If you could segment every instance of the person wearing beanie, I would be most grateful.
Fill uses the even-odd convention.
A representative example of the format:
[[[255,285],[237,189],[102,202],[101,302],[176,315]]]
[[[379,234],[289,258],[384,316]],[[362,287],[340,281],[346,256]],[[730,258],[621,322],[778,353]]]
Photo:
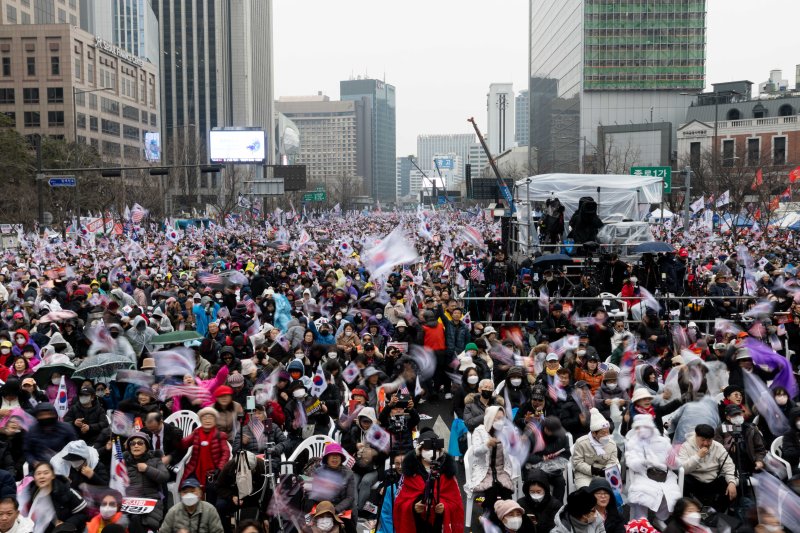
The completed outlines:
[[[457,466],[453,458],[446,454],[444,448],[439,446],[439,438],[432,429],[423,429],[417,440],[417,446],[405,455],[402,462],[403,483],[393,505],[393,524],[395,533],[410,533],[442,531],[460,532],[465,530],[463,501],[456,476]],[[433,494],[431,505],[427,506],[424,500],[426,487],[433,483]],[[438,479],[431,479],[431,469],[434,461],[439,466],[438,470],[440,474]]]
[[[205,493],[208,501],[214,502],[213,483],[218,473],[223,468],[230,458],[230,450],[227,443],[228,435],[218,429],[218,422],[219,414],[214,407],[206,407],[199,411],[200,426],[182,440],[181,445],[184,450],[192,446],[191,454],[185,466],[181,483],[191,476],[199,481],[200,485],[206,489]]]
[[[594,395],[595,405],[603,416],[607,419],[611,419],[611,405],[615,403],[622,412],[629,405],[630,401],[627,391],[618,385],[618,372],[610,368],[603,376],[603,381],[599,388]]]
[[[161,459],[152,450],[150,436],[145,433],[137,431],[128,437],[125,443],[125,451],[123,455],[129,481],[126,491],[126,496],[153,499],[158,501],[153,511],[147,514],[129,516],[130,520],[143,529],[133,529],[138,532],[158,528],[164,515],[164,509],[162,500],[160,496],[162,485],[168,482],[170,475]]]
[[[679,465],[683,467],[685,472],[684,485],[684,495],[697,498],[702,504],[711,506],[719,512],[724,512],[737,495],[738,478],[733,460],[723,445],[715,440],[715,428],[707,424],[700,424],[695,427],[695,432],[688,434],[679,451],[677,460]]]
[[[590,413],[590,421],[589,425],[590,433],[579,438],[574,445],[572,459],[575,485],[579,488],[588,486],[593,478],[604,478],[606,468],[613,466],[619,467],[618,453],[616,445],[611,439],[609,430],[610,424],[600,413],[596,408],[591,408]]]
[[[526,530],[535,533],[549,533],[554,527],[554,518],[562,506],[563,498],[559,499],[554,497],[551,493],[551,489],[547,474],[540,470],[535,469],[527,471],[523,487],[523,495],[517,502],[522,508],[524,514],[531,526]]]
[[[512,500],[497,500],[494,505],[494,513],[497,518],[496,524],[502,533],[525,533],[529,531],[534,531],[533,526],[529,518],[525,515],[524,510],[518,503]]]
[[[668,467],[668,458],[672,450],[670,440],[658,432],[652,418],[645,414],[639,414],[634,417],[631,431],[626,435],[625,450],[625,458],[629,476],[627,483],[631,519],[646,518],[649,510],[655,513],[659,520],[666,521],[673,509],[676,501],[682,496],[676,474]]]
[[[596,499],[592,493],[585,487],[576,490],[568,495],[567,499],[567,503],[555,517],[553,532],[558,533],[605,533],[604,523],[603,518],[595,511]]]

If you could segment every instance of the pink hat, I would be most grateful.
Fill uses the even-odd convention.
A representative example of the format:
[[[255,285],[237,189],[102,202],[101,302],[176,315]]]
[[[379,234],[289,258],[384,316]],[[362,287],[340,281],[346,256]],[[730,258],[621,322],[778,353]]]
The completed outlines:
[[[344,459],[344,452],[342,446],[336,442],[332,442],[327,444],[324,450],[323,457],[324,458],[332,454],[340,454]]]
[[[494,509],[497,517],[501,520],[507,515],[513,511],[518,510],[524,512],[523,508],[519,504],[512,500],[497,500],[494,505]]]

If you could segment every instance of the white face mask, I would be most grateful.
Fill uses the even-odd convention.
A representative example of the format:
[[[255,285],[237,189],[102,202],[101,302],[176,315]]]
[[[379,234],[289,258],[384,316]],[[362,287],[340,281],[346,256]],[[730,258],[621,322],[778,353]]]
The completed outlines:
[[[199,498],[196,494],[192,493],[186,493],[181,495],[181,500],[184,505],[188,507],[194,506],[199,502]]]
[[[4,354],[9,354],[11,350],[8,348],[2,348],[1,350],[0,348],[0,353]]]
[[[301,399],[305,397],[306,396],[306,392],[305,390],[301,388],[302,389],[297,389],[292,392],[294,398]]]
[[[100,507],[100,514],[102,518],[107,520],[113,517],[117,513],[117,509],[115,505],[104,505]]]
[[[322,531],[330,531],[333,527],[334,522],[333,518],[329,517],[321,517],[316,522],[316,527]]]
[[[470,375],[469,377],[468,375],[467,382],[470,384],[477,384],[479,381],[479,377],[476,375]]]
[[[610,436],[605,436],[603,437],[599,437],[601,438],[597,439],[600,444],[605,445],[609,442],[610,438]]]
[[[653,428],[645,426],[641,427],[637,427],[637,434],[640,438],[645,439],[649,439],[653,434]]]
[[[509,380],[511,385],[515,387],[519,387],[521,385],[522,381],[520,378],[513,378]]]
[[[422,458],[427,461],[432,461],[434,456],[434,450],[422,450],[421,455]]]
[[[84,405],[89,405],[91,402],[91,396],[80,395],[79,398],[80,403]]]
[[[497,431],[501,431],[504,428],[505,424],[503,421],[496,421],[492,424],[492,428]]]
[[[788,402],[788,396],[784,395],[778,395],[780,396],[775,396],[775,400],[778,405],[782,406],[787,404]]]
[[[353,335],[353,332],[348,330],[347,330],[344,332],[345,336],[349,337]]]
[[[618,386],[617,383],[607,383],[606,386],[608,389],[609,390],[613,391],[617,389]]]
[[[545,498],[545,494],[535,493],[529,493],[531,499],[535,502],[541,502]]]
[[[26,341],[24,337],[20,337],[16,339],[16,343],[19,345],[23,345],[27,342]]]
[[[521,527],[522,523],[522,517],[511,517],[503,519],[503,524],[509,529],[513,531],[517,531]]]
[[[682,518],[685,523],[691,525],[696,526],[700,525],[701,518],[701,514],[698,512],[690,512],[683,515]]]
[[[736,426],[741,426],[744,422],[744,417],[742,416],[731,417],[731,423]]]
[[[54,385],[59,385],[61,380],[60,376],[59,378],[54,377],[52,378],[51,379],[51,383]]]

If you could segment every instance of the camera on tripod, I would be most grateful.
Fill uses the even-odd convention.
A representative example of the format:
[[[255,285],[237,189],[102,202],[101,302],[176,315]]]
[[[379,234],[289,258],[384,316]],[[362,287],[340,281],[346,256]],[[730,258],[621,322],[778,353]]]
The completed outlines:
[[[722,424],[722,429],[723,433],[728,433],[732,435],[735,439],[742,438],[742,426],[740,425],[729,424],[725,423],[726,424]]]

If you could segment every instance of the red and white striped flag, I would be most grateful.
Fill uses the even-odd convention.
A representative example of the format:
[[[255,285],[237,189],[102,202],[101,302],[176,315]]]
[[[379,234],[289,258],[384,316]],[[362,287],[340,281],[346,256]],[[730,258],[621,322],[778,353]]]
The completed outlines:
[[[111,474],[109,483],[109,487],[120,492],[125,498],[126,490],[130,483],[125,462],[124,461],[120,442],[118,437],[114,439],[114,447],[111,459]]]
[[[148,215],[148,211],[141,206],[136,202],[130,212],[130,218],[132,222],[136,224],[140,223],[143,218]]]
[[[199,281],[204,284],[209,285],[218,285],[224,283],[220,275],[211,273],[200,273],[198,276]]]

